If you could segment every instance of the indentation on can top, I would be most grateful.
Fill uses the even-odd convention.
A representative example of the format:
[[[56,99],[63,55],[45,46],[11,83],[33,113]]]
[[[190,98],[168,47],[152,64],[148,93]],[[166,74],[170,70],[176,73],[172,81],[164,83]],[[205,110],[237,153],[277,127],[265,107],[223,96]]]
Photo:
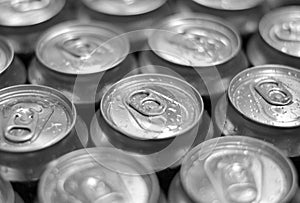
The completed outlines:
[[[243,10],[250,9],[254,7],[255,7],[263,2],[263,0],[242,0],[244,1],[238,0],[192,0],[195,2],[201,5],[212,8],[216,9],[233,11],[238,10]]]
[[[216,17],[205,15],[190,14],[185,16],[178,15],[172,16],[165,20],[157,26],[157,30],[152,33],[148,40],[149,45],[156,54],[162,58],[173,63],[186,66],[200,67],[203,66],[211,66],[221,64],[233,58],[240,50],[240,39],[235,29]]]

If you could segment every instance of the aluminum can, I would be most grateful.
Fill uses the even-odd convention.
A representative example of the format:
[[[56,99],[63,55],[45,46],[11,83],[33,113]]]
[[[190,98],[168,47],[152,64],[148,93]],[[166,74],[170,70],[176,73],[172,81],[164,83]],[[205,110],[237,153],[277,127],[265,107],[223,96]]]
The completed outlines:
[[[97,202],[147,203],[159,203],[160,190],[157,178],[155,174],[139,175],[144,172],[146,166],[136,160],[132,157],[125,156],[121,153],[108,148],[86,148],[88,149],[74,151],[60,158],[50,167],[46,170],[41,179],[39,186],[39,203],[52,203]]]
[[[300,108],[300,93],[299,89],[300,83],[300,71],[296,69],[280,65],[263,65],[244,70],[233,78],[228,89],[228,94],[219,100],[214,115],[216,127],[216,131],[220,130],[224,136],[237,135],[243,135],[258,138],[271,143],[283,151],[283,153],[292,158],[300,156],[300,140],[298,136],[300,129]],[[222,117],[227,119],[220,119]]]
[[[29,82],[33,84],[46,85],[57,89],[61,91],[72,99],[78,109],[79,113],[87,123],[95,113],[95,105],[99,106],[99,102],[105,90],[115,82],[129,74],[134,74],[134,70],[136,66],[135,58],[129,54],[130,46],[128,39],[123,36],[119,36],[119,31],[112,26],[107,24],[93,23],[84,23],[77,21],[71,21],[56,25],[42,35],[37,44],[36,51],[36,56],[33,60],[28,71]]]
[[[146,72],[168,74],[177,77],[178,75],[182,77],[196,88],[204,99],[205,107],[210,113],[210,105],[227,90],[230,81],[234,75],[248,67],[248,62],[246,57],[241,48],[241,40],[236,30],[226,22],[216,17],[207,15],[190,14],[182,15],[173,15],[166,19],[157,26],[155,31],[151,35],[148,40],[150,51],[146,51],[141,53],[139,61],[141,67],[141,72],[146,73]]]
[[[223,137],[212,139],[202,143],[189,152],[184,159],[180,172],[173,181],[169,191],[169,203],[197,203],[195,202],[207,203],[219,202],[226,203],[242,203],[246,202],[269,203],[285,203],[289,202],[294,198],[297,188],[297,174],[293,165],[289,159],[281,153],[279,149],[268,143],[258,139],[241,136],[234,136],[230,137]]]
[[[300,6],[290,6],[276,9],[266,14],[261,20],[259,24],[259,32],[251,38],[247,46],[247,55],[251,64],[255,66],[259,65],[268,64],[280,64],[300,68],[299,64],[300,58],[300,39],[298,36],[300,31],[299,30],[300,25],[298,21],[300,14]]]
[[[0,2],[0,34],[5,36],[9,38],[13,45],[15,52],[21,56],[27,61],[33,55],[34,51],[35,43],[37,38],[41,32],[57,23],[67,19],[66,13],[64,11],[66,0],[4,0]]]
[[[77,116],[75,107],[70,100],[57,90],[45,86],[25,85],[18,85],[0,90],[0,116],[1,120],[0,143],[0,174],[8,180],[15,182],[20,182],[25,183],[38,180],[45,168],[51,161],[72,150],[86,146],[87,136],[87,130],[85,125]]]
[[[229,21],[238,29],[240,33],[243,37],[247,37],[253,33],[257,30],[259,20],[269,9],[267,2],[264,0],[242,0],[244,1],[236,0],[225,0],[227,1],[221,0],[178,0],[178,7],[180,12],[193,12],[218,16],[225,19]]]
[[[2,37],[0,37],[0,85],[0,89],[6,87],[14,85],[21,84],[25,83],[27,78],[27,73],[24,65],[16,55],[15,56],[14,50],[12,46],[6,38]]]
[[[298,0],[267,0],[268,3],[270,8],[274,9],[274,8],[286,6],[295,5],[299,5],[300,3]]]
[[[84,20],[96,20],[110,23],[120,28],[125,32],[129,32],[128,37],[131,43],[131,52],[139,51],[145,44],[147,37],[148,31],[144,29],[152,28],[153,24],[160,20],[172,12],[172,9],[167,0],[150,0],[152,1],[144,0],[101,0],[97,1],[89,0],[80,0],[79,13],[79,19]]]
[[[17,203],[19,202],[15,202],[15,195],[12,187],[10,183],[2,178],[1,176],[0,179],[0,202],[7,203]]]

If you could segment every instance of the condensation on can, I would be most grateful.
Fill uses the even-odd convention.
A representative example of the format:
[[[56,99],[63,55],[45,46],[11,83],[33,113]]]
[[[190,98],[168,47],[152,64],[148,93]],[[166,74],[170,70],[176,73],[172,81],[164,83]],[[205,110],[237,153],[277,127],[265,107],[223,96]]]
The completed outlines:
[[[26,82],[27,76],[26,69],[25,69],[24,65],[17,56],[15,56],[14,50],[12,46],[6,38],[2,37],[0,37],[0,85],[0,89],[6,87],[19,84],[23,84]]]
[[[280,65],[264,65],[251,68],[240,73],[231,81],[228,92],[228,95],[221,98],[214,113],[216,127],[216,131],[220,130],[225,135],[234,135],[238,134],[262,139],[273,144],[284,152],[288,157],[298,157],[300,154],[300,139],[296,136],[299,132],[300,126],[300,122],[299,118],[300,112],[300,94],[299,90],[300,80],[300,71],[296,69]],[[226,119],[222,120],[222,114]]]
[[[54,89],[48,87],[31,85],[19,85],[0,90],[0,116],[1,120],[0,143],[0,173],[9,180],[18,182],[33,181],[38,180],[48,163],[60,156],[68,152],[86,145],[83,141],[88,139],[86,126],[77,117],[76,109],[69,99],[60,92]],[[75,123],[77,127],[75,130]]]
[[[261,20],[259,24],[259,32],[251,38],[247,46],[247,53],[250,63],[255,66],[259,65],[268,64],[277,64],[288,65],[293,67],[300,68],[299,63],[300,59],[300,39],[298,36],[300,32],[300,26],[299,22],[300,16],[300,6],[290,6],[276,9],[266,14]]]
[[[234,136],[232,137],[223,137],[209,140],[201,144],[188,153],[183,162],[180,172],[174,180],[169,191],[169,202],[176,203],[192,203],[197,202],[210,203],[217,202],[228,203],[235,202],[239,203],[246,202],[270,203],[283,202],[289,203],[295,195],[297,188],[297,175],[295,169],[290,160],[283,155],[279,150],[269,143],[249,137]]]
[[[62,203],[77,202],[109,202],[144,203],[158,203],[160,196],[160,190],[157,178],[155,174],[140,175],[149,167],[138,161],[134,157],[126,156],[121,152],[108,148],[88,148],[69,153],[60,158],[52,165],[45,172],[41,179],[39,187],[39,197],[40,203],[45,203],[58,202]]]

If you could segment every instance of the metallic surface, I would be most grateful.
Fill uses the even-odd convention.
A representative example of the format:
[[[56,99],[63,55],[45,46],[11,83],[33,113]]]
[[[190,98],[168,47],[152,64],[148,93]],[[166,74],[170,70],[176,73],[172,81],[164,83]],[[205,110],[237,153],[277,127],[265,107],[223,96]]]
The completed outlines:
[[[12,187],[10,183],[2,178],[1,176],[0,179],[0,202],[7,203],[20,203],[16,201],[15,200],[15,195]]]

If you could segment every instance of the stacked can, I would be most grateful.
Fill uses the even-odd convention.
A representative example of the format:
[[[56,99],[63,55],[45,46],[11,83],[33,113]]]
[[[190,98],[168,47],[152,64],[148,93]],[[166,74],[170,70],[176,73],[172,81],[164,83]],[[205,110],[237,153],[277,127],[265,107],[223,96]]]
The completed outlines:
[[[188,12],[192,11],[193,12],[209,14],[221,17],[231,22],[239,31],[243,37],[247,37],[253,33],[257,30],[259,20],[268,10],[268,3],[264,0],[242,0],[244,1],[236,0],[225,0],[227,1],[221,0],[179,0],[178,7],[179,12]]]
[[[288,7],[279,8],[273,11],[268,13],[264,16],[260,22],[259,27],[259,32],[255,35],[252,38],[249,42],[247,48],[247,53],[250,63],[255,66],[265,64],[279,64],[288,65],[293,67],[300,68],[299,64],[300,58],[300,45],[299,30],[300,6],[292,6]]]
[[[272,7],[272,9],[275,8],[284,6],[293,5],[299,5],[300,3],[298,0],[267,0],[268,3],[271,9]]]
[[[129,55],[130,46],[126,37],[120,36],[120,32],[109,24],[89,23],[83,23],[76,21],[62,23],[53,27],[42,35],[37,44],[36,51],[36,56],[33,60],[28,71],[30,83],[49,86],[58,89],[70,97],[77,107],[80,114],[88,124],[94,114],[100,99],[105,91],[110,85],[129,74],[134,74],[133,72],[136,66],[136,62],[133,56]]]
[[[150,31],[144,30],[152,28],[153,24],[170,14],[172,9],[170,7],[167,3],[167,0],[150,0],[152,1],[144,0],[101,0],[97,1],[89,0],[80,0],[81,3],[79,7],[79,19],[87,20],[91,19],[110,23],[120,28],[125,32],[129,33],[125,35],[127,35],[131,43],[131,52],[139,51],[145,45],[147,34]]]
[[[248,67],[248,62],[246,57],[241,49],[241,40],[236,30],[225,22],[218,18],[211,16],[191,14],[185,15],[177,15],[169,17],[159,24],[149,38],[148,43],[151,51],[145,51],[141,53],[139,61],[141,67],[141,72],[146,73],[146,72],[167,74],[177,77],[182,77],[196,88],[204,99],[206,109],[210,112],[210,107],[220,95],[224,94],[230,81],[234,75]]]
[[[14,192],[12,187],[10,183],[2,178],[1,176],[0,179],[0,202],[5,203],[23,203],[23,201],[18,194]]]
[[[87,202],[101,202],[109,203],[113,202],[132,203],[164,203],[166,202],[160,190],[155,174],[145,174],[147,166],[145,166],[133,158],[135,157],[125,156],[122,152],[118,152],[109,148],[87,148],[89,149],[74,151],[58,159],[52,166],[48,168],[41,179],[39,186],[39,203],[64,203]]]
[[[173,181],[169,191],[169,203],[194,203],[198,202],[205,203],[211,203],[215,202],[230,203],[254,202],[261,203],[290,203],[295,196],[297,188],[297,175],[294,167],[290,161],[276,148],[272,145],[257,139],[246,137],[234,136],[236,137],[225,137],[212,139],[201,144],[188,153],[184,160],[180,172]]]
[[[63,94],[54,89],[42,86],[23,85],[14,86],[0,90],[0,116],[1,120],[0,141],[0,174],[8,180],[14,182],[14,186],[19,189],[20,194],[24,194],[31,202],[35,197],[35,188],[36,182],[47,166],[51,161],[68,152],[87,145],[87,128],[77,116],[75,107]]]

